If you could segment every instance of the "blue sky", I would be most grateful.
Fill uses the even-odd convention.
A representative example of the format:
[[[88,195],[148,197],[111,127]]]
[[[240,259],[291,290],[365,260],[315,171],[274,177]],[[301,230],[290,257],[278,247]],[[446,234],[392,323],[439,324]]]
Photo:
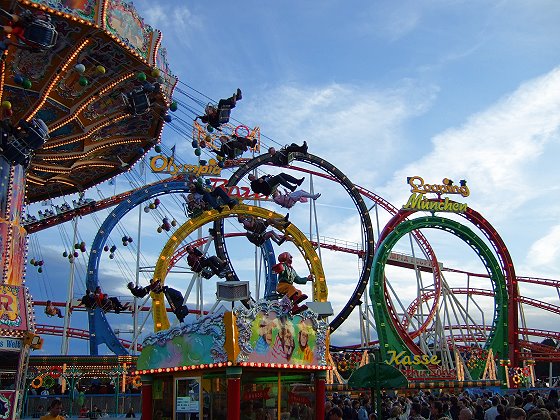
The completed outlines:
[[[163,32],[163,45],[168,49],[171,68],[183,83],[216,100],[229,95],[239,86],[245,96],[235,109],[235,118],[251,127],[259,126],[271,145],[307,140],[311,152],[335,164],[353,180],[400,207],[409,195],[405,177],[419,174],[428,182],[439,183],[443,178],[466,179],[472,194],[466,201],[492,223],[507,244],[519,275],[559,279],[560,227],[556,156],[560,153],[560,65],[558,54],[560,3],[553,1],[372,1],[368,2],[318,1],[191,2],[163,0],[134,2],[145,21]],[[359,243],[357,217],[342,189],[316,179],[315,190],[327,193],[317,202],[321,235]],[[357,266],[355,259],[326,254],[324,264],[334,309],[343,303]],[[479,272],[484,268],[458,240],[437,234],[431,236],[440,260],[446,266]],[[43,295],[65,300],[65,288],[57,286],[68,265],[60,256],[47,263],[49,287],[29,269],[28,284],[37,300]],[[177,154],[185,161],[195,161],[189,141],[167,126],[162,137],[165,147],[177,146]],[[559,316],[527,309],[529,327],[555,330]],[[336,343],[356,343],[358,335],[357,320],[350,320],[346,328],[332,339]],[[534,287],[522,291],[525,295],[559,304],[556,290]],[[307,232],[309,213],[302,204],[289,214]],[[147,260],[154,261],[164,243],[155,241],[142,248]],[[55,240],[42,242],[44,255],[59,255]],[[235,266],[248,271],[252,265],[251,255],[241,255]],[[83,236],[94,238],[95,224],[84,217]],[[114,276],[120,292],[126,283],[107,265],[104,274]],[[113,325],[126,327],[129,319],[118,318]],[[72,344],[75,353],[82,351],[82,344]],[[120,189],[127,189],[126,181],[117,180]],[[54,239],[57,231],[40,234]]]

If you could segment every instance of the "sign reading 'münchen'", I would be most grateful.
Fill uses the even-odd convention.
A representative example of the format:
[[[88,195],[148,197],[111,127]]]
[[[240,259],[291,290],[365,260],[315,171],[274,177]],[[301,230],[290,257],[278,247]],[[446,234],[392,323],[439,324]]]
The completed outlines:
[[[444,178],[441,184],[426,184],[421,176],[415,176],[407,178],[407,182],[411,188],[411,194],[407,202],[403,207],[403,209],[418,211],[443,212],[447,212],[464,213],[467,209],[467,203],[460,203],[450,200],[449,197],[442,198],[442,195],[456,194],[465,197],[469,196],[470,192],[465,180],[461,180],[459,185],[454,185],[452,179]],[[429,193],[437,194],[437,199],[430,199],[425,196]]]

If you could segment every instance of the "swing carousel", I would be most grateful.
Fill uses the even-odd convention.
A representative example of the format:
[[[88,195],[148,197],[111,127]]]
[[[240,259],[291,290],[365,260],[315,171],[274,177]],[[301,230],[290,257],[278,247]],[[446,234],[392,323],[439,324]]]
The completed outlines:
[[[168,67],[165,49],[161,48],[161,33],[148,26],[129,3],[118,1],[0,1],[1,40],[0,87],[1,102],[0,117],[2,196],[0,212],[0,234],[2,241],[2,275],[1,296],[13,302],[0,318],[0,338],[4,348],[14,349],[2,353],[2,386],[12,381],[12,390],[0,390],[4,418],[15,418],[21,407],[29,349],[41,347],[41,340],[36,334],[31,298],[24,283],[27,243],[23,217],[24,205],[76,193],[83,193],[89,188],[129,170],[152,147],[159,142],[164,123],[169,120],[170,98],[176,82]],[[44,260],[34,259],[33,266],[42,272]],[[50,307],[51,313],[57,315],[57,310]]]
[[[327,374],[334,366],[348,373],[368,358],[361,354],[328,353],[329,335],[358,316],[362,334],[360,349],[382,344],[381,358],[395,362],[410,379],[426,379],[426,372],[447,383],[456,378],[485,379],[497,356],[506,368],[516,363],[516,337],[510,333],[517,315],[507,304],[505,289],[513,287],[515,275],[504,245],[488,223],[470,210],[465,217],[485,234],[500,259],[468,229],[444,219],[404,221],[411,214],[400,212],[374,193],[354,184],[336,166],[306,151],[256,154],[261,148],[259,129],[229,123],[231,108],[219,118],[220,130],[192,122],[195,164],[180,161],[173,148],[164,151],[159,143],[163,122],[169,122],[178,105],[170,100],[176,81],[167,69],[164,51],[159,48],[159,33],[146,27],[130,6],[118,2],[86,3],[73,9],[49,3],[23,1],[3,15],[11,22],[5,30],[2,90],[4,177],[10,180],[4,222],[7,254],[24,258],[24,235],[106,209],[106,220],[94,220],[97,230],[92,241],[74,224],[72,235],[64,234],[62,255],[74,268],[84,261],[83,295],[77,304],[73,291],[68,290],[62,334],[68,338],[71,310],[86,309],[90,330],[75,334],[88,339],[89,353],[94,361],[102,345],[120,357],[142,350],[135,372],[127,371],[142,386],[145,417],[174,407],[167,415],[201,412],[220,419],[226,407],[229,413],[237,413],[250,403],[280,415],[293,403],[321,418]],[[235,221],[240,215],[264,219],[285,217],[268,198],[250,194],[248,175],[283,171],[305,173],[312,193],[315,182],[351,209],[347,218],[357,227],[361,243],[329,242],[319,236],[318,219],[340,222],[317,214],[314,202],[310,203],[309,221],[291,212],[292,225],[279,229],[301,270],[308,269],[314,280],[301,288],[310,295],[309,310],[294,314],[291,302],[276,293],[276,248],[268,240],[255,249],[255,279],[247,280],[247,236]],[[473,316],[473,287],[451,287],[443,278],[435,253],[420,230],[441,230],[463,240],[482,261],[481,271],[487,271],[487,306],[495,313],[487,323],[483,304]],[[209,281],[213,274],[178,266],[191,245],[224,261],[224,278]],[[223,186],[236,201],[194,210],[189,207],[188,197],[193,181],[208,190]],[[93,192],[95,186],[122,173],[136,188],[109,198],[86,199],[81,194],[72,206],[65,199],[73,193]],[[405,293],[386,278],[396,277],[384,266],[399,263],[415,273],[416,294]],[[140,326],[134,317],[133,338],[127,342],[112,328],[117,312],[129,313],[148,312]],[[173,176],[149,184],[129,171],[153,146],[157,156],[148,156],[152,171]],[[27,184],[26,199],[30,204],[56,199],[65,201],[35,216],[22,214],[24,180]],[[140,267],[141,243],[157,241],[165,246],[151,267]],[[326,280],[342,274],[331,265],[327,271],[322,263],[336,260],[349,283],[329,295]],[[130,213],[134,208],[154,218],[146,228],[132,234]],[[38,243],[29,241],[33,258],[32,265],[41,275],[48,268]],[[3,272],[14,292],[25,293],[13,262]],[[405,237],[410,238],[412,258],[402,258],[390,251]],[[218,155],[232,138],[249,138],[251,147],[233,148],[231,154]],[[411,363],[434,360],[433,355],[442,355],[442,368],[416,369]],[[129,251],[137,256],[133,270],[115,275]],[[44,385],[54,366],[42,365],[33,380]],[[379,342],[370,341],[371,316],[378,326]],[[104,294],[119,287],[128,293],[128,300]],[[26,309],[30,325],[22,331],[34,333],[31,304]],[[334,312],[329,306],[329,296],[339,297]],[[341,262],[340,253],[351,255],[352,265]],[[24,347],[39,346],[30,333]],[[374,236],[384,247],[374,253]],[[139,337],[146,324],[153,333]],[[188,173],[209,175],[198,180]],[[250,149],[253,159],[241,159]],[[127,291],[125,285],[135,276],[135,281]],[[308,221],[309,233],[300,229]],[[377,233],[371,219],[376,214]],[[175,126],[183,136],[186,128]],[[380,207],[389,214],[378,215]],[[463,304],[457,297],[466,294]]]

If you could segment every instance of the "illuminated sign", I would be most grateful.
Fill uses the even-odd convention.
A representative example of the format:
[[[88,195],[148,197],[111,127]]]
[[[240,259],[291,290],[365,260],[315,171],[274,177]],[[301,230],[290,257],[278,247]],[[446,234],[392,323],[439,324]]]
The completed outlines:
[[[229,196],[240,198],[246,200],[266,200],[268,197],[261,194],[255,193],[247,186],[228,186],[228,179],[218,178],[210,178],[211,184],[211,189],[219,188],[223,188],[227,192]]]
[[[393,350],[386,351],[390,357],[390,360],[385,362],[390,365],[393,364],[397,366],[426,365],[439,365],[441,362],[436,355],[429,356],[425,354],[421,355],[415,355],[412,357],[406,354],[406,351],[403,351],[397,354],[397,352]]]
[[[411,187],[411,192],[420,194],[435,193],[439,195],[446,194],[459,194],[466,197],[470,196],[470,192],[465,180],[461,180],[459,186],[453,185],[453,181],[447,178],[442,179],[442,184],[425,184],[423,179],[419,176],[415,176],[407,178],[407,182]]]
[[[441,200],[441,196],[445,194],[456,194],[467,197],[471,194],[465,180],[461,180],[459,185],[453,185],[453,181],[447,178],[442,179],[442,184],[426,184],[420,176],[407,177],[407,182],[411,188],[411,194],[407,202],[402,208],[406,210],[438,212],[447,212],[464,213],[467,209],[467,204],[452,201],[447,197]],[[429,199],[424,196],[429,193],[433,193],[437,195],[440,200]]]
[[[0,337],[0,351],[13,351],[18,352],[22,350],[23,344],[23,340],[19,339],[8,338],[4,337]]]
[[[22,323],[22,319],[20,313],[20,304],[18,294],[20,288],[16,286],[0,285],[0,326],[19,327]]]
[[[213,175],[221,175],[221,168],[216,164],[201,165],[183,164],[177,164],[173,156],[171,158],[164,155],[156,155],[150,159],[150,167],[153,173],[164,173],[173,175],[180,174],[192,174],[196,176]]]

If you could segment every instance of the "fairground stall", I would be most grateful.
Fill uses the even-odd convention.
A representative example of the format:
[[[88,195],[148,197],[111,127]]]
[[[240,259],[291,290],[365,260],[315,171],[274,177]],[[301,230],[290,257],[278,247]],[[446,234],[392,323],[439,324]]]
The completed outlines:
[[[290,300],[284,299],[279,301],[260,300],[249,309],[237,307],[231,312],[207,314],[191,324],[185,324],[152,334],[145,339],[137,367],[142,379],[142,410],[144,419],[159,418],[189,419],[194,418],[221,419],[237,419],[248,413],[266,413],[275,419],[296,410],[307,418],[324,419],[325,381],[328,368],[326,360],[328,336],[328,324],[309,309],[292,316]]]

